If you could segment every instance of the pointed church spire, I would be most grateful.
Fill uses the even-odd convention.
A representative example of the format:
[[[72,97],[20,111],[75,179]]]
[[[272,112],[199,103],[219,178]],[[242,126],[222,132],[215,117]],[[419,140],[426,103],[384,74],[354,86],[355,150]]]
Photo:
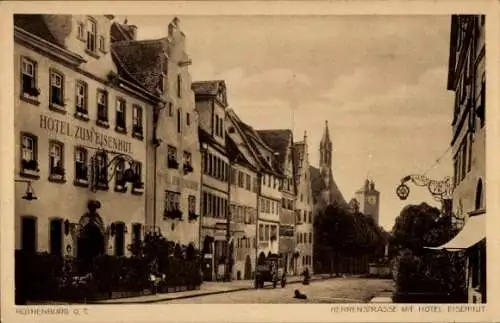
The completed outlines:
[[[331,143],[329,133],[328,122],[326,119],[325,123],[325,127],[323,135],[321,141],[321,145],[324,146],[331,145]]]
[[[327,167],[327,169],[331,169],[332,159],[331,161],[332,153],[332,142],[331,142],[329,134],[328,122],[326,119],[325,124],[325,128],[320,144],[320,167],[325,166],[323,167]]]

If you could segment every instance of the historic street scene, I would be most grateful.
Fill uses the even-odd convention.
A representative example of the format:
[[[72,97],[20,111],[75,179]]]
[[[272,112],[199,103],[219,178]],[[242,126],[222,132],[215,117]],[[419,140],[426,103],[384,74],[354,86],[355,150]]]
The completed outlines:
[[[485,171],[485,17],[480,15],[358,16],[173,16],[64,15],[16,14],[14,18],[15,257],[15,304],[63,304],[358,303],[486,303]]]

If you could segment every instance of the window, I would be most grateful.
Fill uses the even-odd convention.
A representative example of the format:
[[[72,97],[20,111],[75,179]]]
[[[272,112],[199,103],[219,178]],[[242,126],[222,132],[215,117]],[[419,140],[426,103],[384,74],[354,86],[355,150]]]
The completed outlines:
[[[134,173],[135,174],[136,174],[138,181],[142,181],[142,163],[138,161],[134,161],[132,165],[132,169]]]
[[[265,212],[265,201],[262,197],[260,200],[260,208],[261,212]]]
[[[181,133],[181,110],[179,109],[177,109],[177,132],[180,133]]]
[[[180,99],[182,96],[182,76],[179,74],[177,77],[177,95]]]
[[[240,171],[238,173],[238,187],[243,188],[244,186],[244,173]]]
[[[63,254],[62,246],[63,244],[63,237],[62,233],[63,225],[63,221],[60,219],[54,219],[50,221],[50,230],[49,234],[50,240],[50,253],[54,255],[62,256]]]
[[[139,245],[142,239],[142,226],[140,223],[136,223],[132,225],[132,243],[135,245]]]
[[[246,182],[245,180],[246,189],[250,191],[251,189],[251,176],[248,174],[246,174]]]
[[[125,238],[125,224],[123,223],[115,223],[114,226],[114,239],[115,237],[114,246],[115,256],[124,256]]]
[[[123,158],[119,158],[116,163],[115,172],[115,186],[116,190],[121,191],[123,192],[125,188],[124,176],[125,166],[125,161]]]
[[[132,111],[132,119],[133,133],[142,136],[143,132],[143,128],[142,111],[142,107],[138,106],[139,105],[134,105]]]
[[[312,244],[312,232],[309,232],[309,243]]]
[[[105,38],[103,36],[99,36],[99,50],[104,53],[106,51],[105,48]]]
[[[237,181],[237,177],[238,171],[234,168],[232,168],[231,171],[231,183],[232,185],[236,185]]]
[[[263,224],[259,224],[259,228],[258,237],[259,239],[257,240],[262,241],[264,240],[264,228]]]
[[[37,231],[37,219],[33,217],[21,217],[21,250],[28,252],[36,252],[37,248],[37,239],[36,235]]]
[[[271,201],[270,200],[266,200],[266,212],[269,213],[270,213],[270,203]]]
[[[83,23],[79,22],[81,23],[78,23],[78,32],[77,37],[78,39],[83,40],[85,39],[84,32],[84,27]]]
[[[21,65],[22,65],[22,92],[31,96],[36,96],[40,93],[36,88],[36,63],[29,59],[23,57]]]
[[[87,19],[87,32],[86,47],[88,51],[95,52],[96,50],[96,46],[97,30],[97,26],[95,21],[91,19]]]
[[[108,184],[107,155],[105,152],[100,152],[95,155],[96,160],[97,170],[96,174],[97,188],[106,189],[108,188]]]
[[[97,93],[97,120],[101,122],[107,122],[108,120],[107,96],[107,92],[106,92],[102,90],[98,90]]]
[[[272,227],[271,225],[271,231],[270,238],[277,238],[277,226],[273,225]]]
[[[64,176],[63,159],[63,144],[59,142],[51,141],[49,144],[49,164],[50,176]]]
[[[77,81],[76,84],[76,112],[79,113],[86,115],[88,113],[87,104],[87,85],[85,82],[81,81]]]
[[[54,71],[50,71],[50,104],[53,105],[63,106],[64,104],[63,96],[64,84],[63,78],[62,74],[58,73]]]
[[[193,195],[189,195],[188,198],[188,212],[191,214],[195,214],[196,212],[196,197]]]
[[[300,202],[303,202],[303,195],[304,194],[300,193]]]
[[[33,135],[29,134],[22,134],[21,139],[21,151],[22,167],[23,169],[36,170],[37,168],[37,137]]]
[[[485,123],[485,107],[486,91],[485,82],[485,78],[484,75],[481,84],[481,90],[480,105],[479,109],[477,113],[480,119],[480,124],[481,128],[484,127]]]
[[[117,99],[116,104],[116,130],[125,131],[126,129],[126,102],[122,99]]]
[[[88,180],[88,176],[87,159],[88,158],[87,151],[85,148],[78,147],[76,148],[75,149],[75,180],[78,181],[86,181]]]
[[[173,104],[171,103],[169,103],[168,108],[168,114],[171,118],[173,115]]]
[[[187,165],[192,165],[192,154],[190,152],[184,151],[184,163]]]
[[[166,191],[165,194],[165,211],[169,212],[172,211],[180,210],[180,193],[168,191]]]
[[[270,229],[269,225],[265,225],[264,237],[264,241],[265,239],[266,241],[270,239]]]
[[[186,113],[186,124],[189,126],[191,124],[190,117],[190,113]]]
[[[174,147],[169,145],[168,148],[168,159],[171,160],[177,160],[177,149]]]
[[[258,189],[258,179],[255,177],[253,177],[253,181],[252,182],[253,186],[252,187],[252,191],[255,193],[257,193]]]

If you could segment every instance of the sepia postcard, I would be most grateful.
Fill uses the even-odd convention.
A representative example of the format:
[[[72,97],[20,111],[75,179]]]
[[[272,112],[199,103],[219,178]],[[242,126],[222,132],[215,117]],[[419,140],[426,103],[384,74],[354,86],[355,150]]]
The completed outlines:
[[[2,321],[204,322],[243,322],[420,321],[491,322],[498,320],[498,232],[498,131],[500,4],[495,1],[442,1],[319,1],[81,2],[8,2],[2,4],[1,119]]]

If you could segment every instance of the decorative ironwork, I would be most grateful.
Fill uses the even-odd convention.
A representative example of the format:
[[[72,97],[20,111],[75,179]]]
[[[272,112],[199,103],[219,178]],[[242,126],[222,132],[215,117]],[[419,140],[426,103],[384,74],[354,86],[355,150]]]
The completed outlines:
[[[430,179],[424,175],[415,174],[406,176],[401,180],[401,184],[396,188],[396,193],[401,200],[405,200],[408,196],[410,192],[409,187],[405,184],[408,182],[412,182],[414,185],[422,187],[427,187],[430,194],[436,201],[441,202],[452,198],[453,190],[453,181],[451,177],[446,177],[440,181]]]
[[[29,201],[35,200],[39,199],[35,196],[34,188],[33,190],[32,182],[28,180],[15,180],[15,182],[26,183],[27,185],[27,189],[26,187],[25,195],[21,198]]]

